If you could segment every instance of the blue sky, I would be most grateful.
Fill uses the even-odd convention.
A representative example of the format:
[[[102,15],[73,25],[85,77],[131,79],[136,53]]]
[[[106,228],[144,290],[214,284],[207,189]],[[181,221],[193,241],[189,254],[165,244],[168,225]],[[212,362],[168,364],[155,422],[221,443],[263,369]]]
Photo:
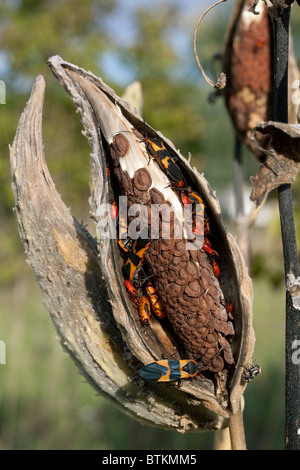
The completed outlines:
[[[168,38],[177,53],[182,57],[187,57],[193,53],[191,47],[194,29],[199,18],[208,6],[213,4],[215,0],[119,0],[118,7],[110,17],[106,19],[105,24],[99,20],[99,26],[106,29],[113,37],[114,41],[125,46],[130,46],[135,39],[134,11],[138,7],[149,8],[149,10],[157,9],[158,7],[163,5],[179,7],[182,12],[179,25],[171,31]],[[101,64],[107,78],[121,86],[125,86],[135,79],[134,72],[122,64],[116,54],[111,51],[104,55]],[[9,62],[5,54],[0,51],[0,78],[5,75],[9,68]],[[215,13],[210,11],[209,16]],[[207,16],[206,22],[209,17]]]
[[[169,39],[177,53],[183,56],[191,53],[191,43],[195,27],[199,18],[208,6],[213,4],[214,0],[120,0],[118,8],[106,23],[105,28],[114,36],[114,40],[123,45],[130,46],[135,39],[134,12],[137,7],[143,7],[151,9],[155,9],[162,4],[166,5],[179,7],[182,12],[181,23],[176,29]],[[135,79],[133,73],[120,62],[117,56],[110,52],[104,55],[101,64],[106,73],[107,77],[120,85],[125,85]]]

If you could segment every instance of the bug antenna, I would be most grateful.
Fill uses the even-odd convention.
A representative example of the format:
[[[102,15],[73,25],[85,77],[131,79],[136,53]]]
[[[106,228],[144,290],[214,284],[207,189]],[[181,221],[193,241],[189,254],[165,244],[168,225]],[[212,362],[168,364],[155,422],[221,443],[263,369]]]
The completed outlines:
[[[153,275],[155,274],[151,274],[151,275],[145,277],[141,279],[139,279],[133,280],[133,284],[138,288],[141,288],[147,280],[155,276]],[[142,267],[140,271],[141,273],[141,271],[145,274],[144,270],[143,269]]]
[[[206,366],[208,363],[210,361],[220,354],[224,348],[222,346],[207,362],[203,362],[202,359],[206,354],[208,350],[208,348],[206,348],[206,350],[204,354],[199,358],[199,362],[201,361],[201,364],[199,363],[199,370],[201,370],[201,367]]]

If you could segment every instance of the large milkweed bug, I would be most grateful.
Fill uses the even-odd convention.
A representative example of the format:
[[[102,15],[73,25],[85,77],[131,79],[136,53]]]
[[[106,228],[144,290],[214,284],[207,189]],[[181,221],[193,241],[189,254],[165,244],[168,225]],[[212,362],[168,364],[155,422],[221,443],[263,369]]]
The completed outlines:
[[[206,237],[204,237],[204,242],[202,248],[210,255],[217,258],[219,255],[212,247],[210,240]]]
[[[213,271],[216,277],[219,277],[220,273],[220,269],[218,264],[215,260],[211,260],[211,264],[213,269]]]
[[[227,301],[226,304],[226,308],[228,312],[232,314],[233,312],[233,307],[231,302],[229,301]]]
[[[140,320],[143,325],[147,327],[149,325],[151,317],[151,307],[149,299],[147,297],[143,295],[140,299],[139,301],[138,310]]]
[[[155,138],[150,138],[146,137],[144,140],[146,145],[147,150],[151,157],[157,160],[161,168],[166,172],[167,176],[171,179],[174,186],[181,187],[186,186],[186,184],[182,173],[178,166],[175,162],[175,160],[169,153],[161,139]]]
[[[202,198],[198,193],[194,191],[189,187],[187,190],[189,200],[193,205],[194,219],[193,224],[193,228],[192,230],[194,234],[200,236],[204,234],[207,223],[206,218],[207,220],[206,210],[204,202]],[[204,223],[204,228],[203,226]]]
[[[228,314],[228,317],[231,319],[233,319],[233,306],[230,300],[226,300],[224,298],[221,302],[222,304],[225,308]]]
[[[126,220],[124,215],[120,214],[119,217],[118,223],[119,227],[119,234],[118,245],[125,254],[127,254],[130,248],[132,247],[133,241],[129,236],[128,238],[128,230],[125,219]]]
[[[186,186],[186,184],[184,180],[182,179],[177,181],[172,181],[172,185],[176,187],[181,188],[185,186]]]
[[[203,200],[201,196],[196,192],[191,189],[193,188],[188,187],[187,191],[189,199],[191,202],[192,203],[197,204],[203,208],[203,212],[205,209],[205,205]]]
[[[125,282],[125,286],[133,302],[138,306],[139,302],[139,297],[138,293],[136,289],[133,285],[129,280],[126,280]]]
[[[189,198],[186,194],[185,190],[181,190],[180,193],[180,197],[183,204],[184,205],[190,205],[192,204],[190,199]]]
[[[166,314],[163,310],[161,299],[160,299],[156,289],[152,283],[153,282],[149,281],[146,287],[146,291],[150,301],[152,309],[154,313],[157,317],[161,319],[165,318]]]
[[[158,382],[168,382],[188,378],[194,377],[199,371],[201,367],[196,361],[192,360],[167,360],[167,359],[150,363],[146,365],[139,370],[139,374],[143,379],[148,380],[154,380]]]
[[[134,279],[137,275],[142,266],[144,256],[150,245],[149,240],[140,237],[136,240],[135,240],[132,246],[128,251],[128,257],[126,261],[123,266],[123,271],[124,277],[130,280],[130,281]]]
[[[146,137],[138,141],[140,142],[144,142],[149,155],[154,159],[157,160],[160,166],[171,180],[174,187],[183,188],[186,184],[184,177],[181,171],[176,163],[177,157],[172,157],[166,148],[162,140],[158,138],[152,138]],[[131,132],[129,131],[122,131],[125,132]]]
[[[116,201],[113,201],[111,207],[111,218],[114,220],[116,220],[118,216],[118,209]]]
[[[201,360],[197,361],[191,359],[179,360],[174,360],[166,359],[150,363],[142,367],[139,371],[139,375],[146,380],[154,380],[158,382],[168,382],[177,380],[178,382],[182,379],[195,377],[203,368],[206,363],[202,362]],[[219,354],[220,354],[223,348],[222,347],[209,359],[210,361]],[[206,353],[202,356],[203,358]]]
[[[209,221],[207,217],[205,217],[204,220],[204,234],[208,235],[210,232],[210,226]]]

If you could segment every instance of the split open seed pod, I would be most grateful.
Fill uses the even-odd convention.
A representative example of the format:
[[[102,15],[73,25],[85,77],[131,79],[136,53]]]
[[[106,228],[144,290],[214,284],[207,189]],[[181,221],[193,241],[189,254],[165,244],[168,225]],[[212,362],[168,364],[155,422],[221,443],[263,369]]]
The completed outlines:
[[[227,28],[224,40],[222,54],[222,66],[227,78],[227,85],[224,91],[225,102],[236,133],[239,138],[260,161],[264,161],[265,153],[251,140],[251,130],[261,122],[273,119],[274,111],[273,62],[273,31],[272,22],[265,2],[260,1],[256,7],[256,14],[248,10],[253,6],[253,0],[238,0]],[[296,123],[297,109],[291,98],[294,91],[293,86],[299,78],[299,72],[293,50],[292,37],[290,41],[289,66],[289,88],[290,92],[289,103],[289,123]],[[261,147],[265,147],[269,144],[268,136],[261,134],[258,138]]]
[[[42,77],[38,77],[20,122],[11,151],[11,159],[17,219],[30,263],[41,286],[45,303],[61,342],[72,358],[97,391],[109,398],[125,412],[145,423],[183,432],[220,429],[227,426],[229,418],[239,410],[246,385],[245,368],[251,363],[254,345],[254,334],[252,326],[252,284],[243,258],[234,238],[228,233],[222,223],[219,203],[204,176],[191,166],[170,141],[150,127],[127,102],[119,98],[102,80],[91,73],[54,56],[48,62],[55,76],[67,92],[81,115],[84,132],[92,148],[90,196],[91,213],[97,227],[97,240],[75,221],[57,194],[46,166],[42,150],[41,117],[45,84]],[[118,244],[118,234],[113,238],[114,228],[120,226],[120,219],[107,217],[113,200],[119,205],[120,196],[127,198],[128,221],[134,220],[130,213],[138,203],[151,230],[156,225],[156,235],[150,231],[148,246],[137,277],[131,278],[140,297],[149,279],[153,282],[161,299],[166,317],[162,319],[153,315],[147,328],[143,323],[136,304],[125,287],[127,254],[123,255]],[[205,234],[218,254],[216,271],[211,255],[197,241],[197,237],[180,238],[174,229],[184,213],[180,190],[176,186],[171,166],[167,172],[148,152],[146,138],[159,140],[180,171],[188,188],[196,195],[201,195],[205,206],[205,217],[208,227]],[[162,359],[192,359],[200,365],[196,378],[182,380],[180,388],[175,382],[159,383],[142,379],[139,375],[141,367]],[[149,219],[149,208],[162,203],[172,209],[166,216],[159,214]],[[165,216],[172,228],[170,237],[162,237],[161,228]],[[227,302],[233,305],[232,314]]]
[[[235,130],[242,142],[260,159],[265,157],[253,143],[250,137],[251,131],[259,122],[273,118],[273,77],[272,73],[273,67],[272,62],[273,40],[272,24],[265,3],[260,1],[257,7],[257,16],[248,11],[253,4],[253,0],[239,0],[236,4],[232,17],[228,25],[223,47],[222,56],[223,69],[227,77],[227,86],[224,92],[225,102]]]

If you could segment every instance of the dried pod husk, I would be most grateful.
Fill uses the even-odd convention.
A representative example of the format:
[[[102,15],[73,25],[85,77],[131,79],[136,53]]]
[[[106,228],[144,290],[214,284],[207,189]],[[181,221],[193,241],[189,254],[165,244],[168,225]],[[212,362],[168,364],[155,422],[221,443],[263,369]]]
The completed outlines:
[[[158,387],[155,391],[143,386],[137,372],[140,365],[122,338],[122,332],[114,319],[113,310],[125,308],[122,300],[118,306],[111,304],[107,287],[107,269],[111,266],[112,260],[108,245],[102,244],[103,258],[107,260],[107,266],[100,266],[97,242],[82,225],[75,220],[57,192],[48,170],[43,152],[42,135],[42,111],[45,88],[44,78],[40,75],[36,80],[30,98],[20,119],[14,142],[10,149],[11,167],[13,182],[12,186],[16,203],[14,209],[18,224],[20,237],[24,245],[27,257],[42,291],[43,302],[50,315],[57,337],[80,371],[97,392],[110,400],[124,412],[146,424],[152,425],[181,432],[219,429],[226,424],[225,420],[229,412],[217,413],[223,409],[219,406],[217,411],[213,411],[197,398],[193,399],[178,389]],[[88,130],[93,113],[87,105],[84,114]],[[98,187],[98,178],[91,194],[99,196]],[[207,393],[207,403],[211,403],[211,394]]]
[[[237,3],[225,35],[222,54],[222,65],[227,77],[227,86],[224,91],[225,102],[236,133],[241,140],[261,162],[265,160],[265,153],[261,151],[260,147],[256,146],[251,138],[251,132],[254,127],[261,122],[273,119],[274,114],[273,57],[273,31],[271,19],[264,1],[259,2],[256,8],[257,14],[253,14],[249,10],[253,4],[253,0],[239,0]],[[289,90],[292,90],[292,83],[299,78],[299,73],[295,59],[291,39],[290,44],[289,67]],[[289,99],[289,123],[296,123],[297,110],[291,99]],[[266,148],[269,141],[267,135],[259,135],[260,146]]]
[[[142,202],[145,206],[151,201],[159,201],[162,195],[176,204],[179,200],[166,177],[143,149],[142,137],[138,137],[133,131],[159,138],[176,158],[190,185],[203,195],[214,234],[214,244],[220,255],[219,261],[221,272],[216,284],[219,290],[213,302],[217,305],[219,292],[232,302],[234,314],[234,335],[230,349],[234,362],[222,368],[205,372],[194,380],[184,380],[180,389],[170,384],[143,383],[137,399],[140,399],[143,390],[151,391],[152,406],[162,399],[180,415],[180,409],[185,401],[184,413],[178,420],[178,429],[182,431],[188,430],[217,429],[226,424],[226,418],[237,412],[246,385],[242,379],[245,365],[251,362],[254,344],[254,334],[252,326],[252,284],[243,258],[234,238],[227,232],[222,223],[220,207],[217,199],[203,175],[198,173],[176,149],[172,143],[149,126],[127,102],[121,99],[98,77],[56,56],[49,59],[50,67],[82,115],[82,122],[92,149],[92,174],[90,203],[93,216],[99,227],[102,223],[102,207],[118,197],[120,186],[134,202]],[[127,379],[132,383],[141,365],[165,358],[174,357],[174,352],[181,354],[186,348],[182,347],[183,337],[164,323],[152,317],[149,327],[145,330],[138,320],[137,311],[124,286],[122,271],[123,262],[116,239],[102,237],[99,241],[99,259],[104,281],[111,304],[113,317],[132,357],[127,356],[126,366],[132,369]],[[163,262],[151,264],[151,256],[164,256],[175,240],[167,240],[155,254],[155,243],[151,246],[150,259],[146,262],[153,269],[163,267]],[[137,167],[122,169],[123,157],[133,154]],[[182,280],[186,288],[186,276],[188,271],[192,277],[193,266],[186,267],[180,258],[183,271]],[[179,300],[176,292],[168,292],[163,301]],[[198,423],[192,422],[189,405],[196,411]],[[110,181],[106,176],[106,163],[108,163],[112,177]],[[193,276],[187,297],[193,298]],[[154,278],[164,285],[156,270]],[[150,189],[151,178],[155,178],[155,185]],[[198,302],[202,303],[202,297],[197,293]],[[225,358],[226,345],[221,355]],[[180,252],[179,243],[175,251]],[[166,256],[165,265],[169,263]],[[212,309],[217,311],[216,305]]]
[[[22,240],[26,248],[27,255],[43,293],[44,302],[49,312],[59,339],[74,361],[97,391],[110,399],[125,412],[145,423],[183,432],[219,429],[228,425],[228,419],[239,410],[246,383],[242,377],[246,365],[251,362],[254,344],[254,335],[252,325],[252,285],[242,256],[233,237],[223,228],[219,204],[203,175],[197,173],[166,138],[149,127],[130,105],[121,99],[97,77],[55,56],[49,60],[50,67],[82,115],[83,125],[92,150],[91,195],[90,202],[92,213],[99,229],[103,220],[102,205],[110,203],[115,196],[116,187],[114,181],[107,178],[106,160],[111,156],[110,164],[114,165],[111,136],[106,132],[114,132],[114,148],[118,155],[132,153],[142,159],[147,157],[141,150],[141,145],[131,128],[159,137],[178,159],[182,170],[195,190],[199,190],[204,197],[220,255],[220,290],[224,296],[232,301],[234,309],[234,337],[230,348],[235,363],[217,372],[205,371],[194,380],[184,380],[181,389],[175,385],[144,382],[137,374],[141,366],[155,360],[172,356],[174,350],[181,351],[180,339],[154,317],[146,331],[137,319],[137,312],[124,287],[122,272],[123,263],[116,241],[108,235],[97,242],[82,226],[75,221],[57,193],[47,169],[43,153],[41,119],[45,85],[42,77],[38,77],[30,99],[21,118],[11,151],[11,162],[16,206],[15,210]],[[135,189],[147,199],[147,177],[144,170],[134,175]],[[165,176],[150,162],[159,181],[165,185]],[[163,187],[162,193],[174,198],[174,192]],[[117,134],[123,134],[129,125],[129,131],[125,138],[115,139]],[[222,354],[225,359],[226,347]]]
[[[261,148],[259,150],[265,154],[265,162],[260,164],[258,171],[256,176],[251,178],[253,188],[250,197],[255,203],[257,207],[261,205],[271,191],[279,186],[283,184],[292,184],[296,179],[300,169],[300,126],[296,124],[288,124],[270,121],[261,123],[253,129],[252,135],[253,143]],[[270,143],[267,149],[260,147],[260,140],[257,136],[261,134],[267,137]]]

